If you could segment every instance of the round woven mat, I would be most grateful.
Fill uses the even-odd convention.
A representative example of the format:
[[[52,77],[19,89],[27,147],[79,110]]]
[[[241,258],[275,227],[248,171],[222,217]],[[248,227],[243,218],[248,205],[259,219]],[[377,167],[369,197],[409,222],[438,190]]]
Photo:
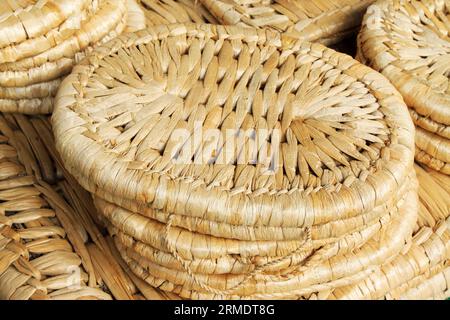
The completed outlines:
[[[44,35],[34,38],[28,39],[19,43],[12,43],[5,47],[0,49],[0,63],[5,64],[10,64],[28,57],[32,57],[52,48],[60,43],[73,36],[82,23],[85,23],[87,19],[89,19],[96,10],[96,1],[84,1],[82,8],[78,11],[75,12],[59,25],[55,28],[50,30]]]
[[[301,1],[279,0],[259,0],[253,1],[233,0],[229,1],[219,0],[199,0],[222,24],[228,25],[249,26],[259,28],[264,28],[283,33],[296,39],[311,41],[317,41],[328,45],[336,43],[352,34],[356,33],[366,9],[375,0],[364,0],[360,1],[350,0],[323,0]]]
[[[450,50],[449,32],[450,28],[450,9],[447,1],[434,0],[426,1],[404,0],[400,1],[382,1],[377,3],[369,9],[364,21],[358,40],[360,55],[366,60],[367,64],[383,73],[397,88],[403,96],[408,106],[412,108],[420,115],[446,126],[450,125],[450,84],[449,80]]]
[[[87,190],[100,196],[108,193],[120,199],[130,200],[150,205],[155,209],[224,223],[292,227],[304,227],[352,217],[369,211],[390,199],[408,175],[412,164],[414,143],[413,125],[406,108],[397,92],[382,76],[347,56],[317,44],[295,42],[282,47],[277,34],[262,30],[204,25],[174,25],[158,27],[118,38],[85,59],[62,84],[58,93],[53,121],[57,145],[67,168]],[[257,149],[256,157],[244,154],[259,141],[235,133],[238,129],[267,135],[258,142],[268,147]],[[219,140],[197,142],[190,138],[195,129],[211,129]],[[237,149],[228,149],[226,134],[230,131],[241,138]]]

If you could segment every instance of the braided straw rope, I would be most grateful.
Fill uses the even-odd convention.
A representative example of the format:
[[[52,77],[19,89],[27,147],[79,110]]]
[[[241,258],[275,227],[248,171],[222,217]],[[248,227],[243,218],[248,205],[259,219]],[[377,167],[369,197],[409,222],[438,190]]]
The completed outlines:
[[[432,0],[419,2],[411,0],[379,1],[369,9],[358,37],[358,59],[386,76],[397,88],[403,96],[408,106],[412,109],[411,114],[414,121],[419,127],[417,131],[416,141],[417,145],[416,160],[446,174],[450,174],[448,162],[450,150],[448,146],[450,115],[450,87],[449,83],[450,47],[449,35],[450,29],[449,17],[450,13],[450,5],[448,1],[442,0]]]
[[[54,97],[60,84],[61,84],[62,78],[58,78],[47,82],[43,82],[22,87],[0,87],[0,99],[8,99],[12,100],[23,99],[37,98]]]
[[[356,33],[366,9],[375,0],[364,0],[360,1],[350,0],[315,0],[311,1],[291,0],[256,0],[252,1],[234,0],[199,0],[222,24],[228,25],[249,26],[259,28],[267,28],[295,38],[310,41],[317,41],[327,45],[334,44],[354,33]]]

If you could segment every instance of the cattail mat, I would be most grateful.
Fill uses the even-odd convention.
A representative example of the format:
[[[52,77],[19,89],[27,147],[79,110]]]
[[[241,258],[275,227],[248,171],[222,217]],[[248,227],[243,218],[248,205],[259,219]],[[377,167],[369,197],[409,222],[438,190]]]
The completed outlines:
[[[450,108],[449,61],[450,45],[449,37],[450,27],[449,19],[450,13],[450,6],[448,1],[439,1],[433,0],[420,2],[409,0],[391,1],[379,1],[369,8],[364,20],[358,39],[358,59],[386,76],[397,88],[402,95],[411,112],[412,119],[417,126],[416,142],[417,146],[416,155],[417,161],[445,174],[450,174],[449,157],[449,140]]]
[[[299,41],[284,41],[280,34],[264,29],[192,24],[178,24],[155,27],[121,36],[93,52],[75,68],[60,86],[52,119],[57,148],[66,168],[82,186],[96,196],[95,203],[114,237],[119,252],[135,274],[151,285],[187,298],[284,298],[301,297],[328,288],[349,285],[362,279],[376,266],[397,255],[410,239],[417,217],[416,177],[412,174],[414,151],[414,127],[402,98],[384,77],[347,56],[320,45]],[[206,137],[201,130],[211,130],[217,137]],[[232,145],[234,137],[242,139]]]
[[[329,45],[334,44],[357,32],[366,8],[375,0],[364,0],[360,1],[350,0],[312,0],[308,1],[294,0],[256,0],[252,1],[234,0],[229,1],[219,0],[199,0],[216,18],[219,22],[225,25],[234,25],[269,29],[297,39],[320,42]]]

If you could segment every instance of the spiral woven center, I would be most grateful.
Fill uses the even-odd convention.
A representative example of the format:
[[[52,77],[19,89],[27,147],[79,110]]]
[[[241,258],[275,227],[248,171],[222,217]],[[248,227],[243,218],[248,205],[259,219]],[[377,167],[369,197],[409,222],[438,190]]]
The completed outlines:
[[[315,57],[313,51],[285,52],[275,47],[260,47],[255,44],[228,40],[218,41],[196,37],[179,38],[175,37],[123,49],[104,58],[88,79],[82,101],[86,115],[90,120],[85,135],[99,142],[105,148],[131,163],[134,168],[151,172],[164,172],[175,178],[201,179],[210,185],[240,192],[304,189],[322,187],[334,187],[344,182],[349,185],[357,179],[365,179],[370,172],[375,170],[375,164],[386,145],[389,129],[377,101],[366,85],[356,79],[351,71],[336,68],[328,60],[333,57]]]

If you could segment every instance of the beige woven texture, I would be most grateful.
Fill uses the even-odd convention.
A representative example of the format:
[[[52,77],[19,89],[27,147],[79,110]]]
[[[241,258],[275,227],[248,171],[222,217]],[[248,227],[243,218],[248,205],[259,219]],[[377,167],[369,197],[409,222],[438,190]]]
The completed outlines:
[[[315,292],[351,284],[365,277],[376,266],[397,255],[409,240],[417,218],[416,180],[412,170],[414,150],[414,127],[401,97],[383,77],[347,56],[317,44],[302,42],[283,43],[279,35],[265,30],[205,25],[186,24],[155,27],[116,39],[91,54],[63,81],[56,99],[57,106],[52,118],[57,147],[68,170],[89,191],[97,196],[95,203],[113,235],[122,256],[136,274],[152,285],[186,298],[298,298]],[[232,138],[225,133],[234,129],[266,132],[263,141],[245,135],[230,149]],[[198,127],[213,130],[221,136],[215,140],[194,139]],[[267,157],[267,150],[276,151],[277,157]],[[187,133],[180,141],[179,132]],[[271,159],[275,161],[271,172]]]
[[[113,297],[117,299],[177,299],[178,297],[152,288],[133,274],[119,257],[108,236],[103,239],[95,213],[86,194],[59,165],[60,161],[56,153],[49,124],[46,119],[20,116],[3,115],[1,119],[2,145],[2,159],[11,162],[16,162],[23,173],[16,174],[4,164],[2,172],[9,172],[13,174],[7,178],[2,177],[2,208],[8,212],[9,218],[2,220],[0,260],[0,295],[2,299],[96,299]],[[427,240],[430,228],[438,230],[436,222],[448,216],[450,203],[448,178],[429,171],[427,173],[415,166],[421,186],[419,194],[421,205],[416,231],[423,227],[422,237],[415,236],[415,242],[424,243],[426,251],[418,251],[421,260],[427,257],[438,257],[438,253],[442,245],[438,246]],[[408,294],[407,298],[412,299],[441,298],[448,296],[446,282],[448,278],[448,268],[441,271],[435,266],[439,259],[433,258],[432,269],[421,262],[423,274],[408,282],[402,283],[396,291]],[[340,298],[352,298],[350,294],[344,295],[339,291],[347,290],[328,290],[304,296],[309,299]],[[403,265],[395,268],[396,272],[386,272],[387,278],[391,274],[403,274],[404,267],[407,275],[411,273],[409,265]],[[59,233],[53,231],[52,235],[45,234],[36,228],[42,226],[51,227]],[[386,298],[399,298],[399,295],[387,294]],[[79,278],[79,274],[83,282],[81,287],[77,287]],[[95,285],[88,285],[89,279],[95,279]],[[354,298],[363,298],[359,292]],[[47,212],[46,217],[42,217],[42,212]],[[16,235],[22,229],[22,236]],[[385,282],[392,283],[389,277]],[[77,274],[78,266],[82,272]],[[95,270],[88,273],[84,270]]]
[[[148,27],[150,26],[164,25],[178,23],[207,23],[218,24],[218,21],[213,16],[199,1],[193,0],[136,0],[144,12]]]
[[[450,259],[450,178],[430,170],[425,170],[416,165],[416,170],[420,184],[419,196],[420,204],[419,217],[412,240],[403,250],[402,255],[384,264],[366,279],[355,285],[336,289],[329,298],[335,299],[377,299],[381,298],[392,299],[444,299],[450,295],[449,263]]]
[[[282,33],[295,38],[310,41],[317,41],[328,45],[336,43],[352,34],[357,32],[365,10],[375,0],[313,0],[309,1],[293,0],[198,0],[223,24],[228,25],[249,26],[259,28],[265,28]]]
[[[177,297],[157,291],[134,276],[116,251],[111,238],[103,235],[103,230],[96,218],[96,211],[89,196],[65,170],[55,149],[50,123],[46,118],[7,114],[0,114],[0,121],[0,244],[0,299],[40,300],[45,299],[71,300],[76,299],[117,299],[121,300],[148,299],[173,299]]]
[[[93,46],[104,43],[118,35],[127,27],[129,32],[145,27],[145,19],[141,10],[133,0],[79,0],[75,1],[10,1],[0,8],[0,23],[5,24],[5,31],[0,36],[0,44],[5,44],[0,50],[0,111],[34,114],[51,112],[53,108],[53,97],[62,77],[70,72],[74,64],[83,58],[85,54],[92,50]],[[130,11],[134,23],[127,26],[128,11]]]
[[[384,74],[398,89],[411,109],[411,116],[418,127],[416,137],[416,160],[446,174],[450,174],[450,149],[448,140],[450,136],[448,127],[450,123],[450,87],[449,82],[450,48],[449,34],[450,30],[450,1],[433,0],[425,1],[401,0],[391,1],[379,1],[369,9],[358,37],[358,58],[365,63]]]

